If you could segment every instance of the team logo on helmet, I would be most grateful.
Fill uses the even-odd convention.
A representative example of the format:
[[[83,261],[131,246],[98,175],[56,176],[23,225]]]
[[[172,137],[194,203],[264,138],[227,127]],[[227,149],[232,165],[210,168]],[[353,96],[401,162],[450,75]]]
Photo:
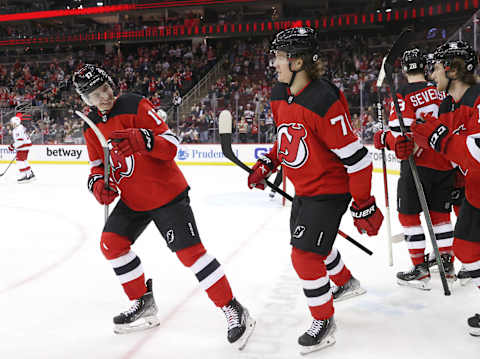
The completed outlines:
[[[110,76],[101,68],[91,64],[87,64],[76,72],[73,77],[73,83],[76,91],[80,96],[85,96],[92,92],[98,88],[105,83],[108,83],[113,89],[114,83]]]
[[[305,140],[307,136],[307,132],[305,128],[302,124],[298,124],[283,124],[279,126],[277,135],[278,147],[278,159],[285,165],[292,168],[299,168],[307,161],[309,154],[308,148]]]

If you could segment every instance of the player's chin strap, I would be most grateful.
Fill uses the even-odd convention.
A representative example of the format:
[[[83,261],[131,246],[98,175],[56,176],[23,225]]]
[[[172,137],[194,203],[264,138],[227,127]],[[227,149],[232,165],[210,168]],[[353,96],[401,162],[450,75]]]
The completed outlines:
[[[445,67],[445,73],[446,77],[448,80],[447,86],[445,90],[445,93],[448,93],[449,90],[452,82],[452,80],[456,80],[452,78],[448,75],[448,73],[451,69],[451,68],[449,65],[446,69]]]
[[[291,67],[291,62],[289,62],[289,68],[290,72],[292,72],[291,80],[289,81],[288,86],[289,87],[291,87],[293,83],[297,73],[302,70],[302,68],[299,70],[293,70]],[[302,66],[303,68],[303,65]]]
[[[445,90],[445,93],[448,93],[449,90],[453,79],[448,76],[448,74],[446,74],[446,76],[448,80],[447,86]]]

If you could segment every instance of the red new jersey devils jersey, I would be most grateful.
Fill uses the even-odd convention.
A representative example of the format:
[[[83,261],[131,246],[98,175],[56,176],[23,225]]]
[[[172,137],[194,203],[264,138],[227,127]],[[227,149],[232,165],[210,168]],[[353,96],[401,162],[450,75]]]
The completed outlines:
[[[282,165],[286,175],[293,183],[297,196],[313,196],[323,194],[337,194],[350,192],[356,201],[362,201],[368,199],[370,195],[372,166],[371,159],[367,149],[362,145],[352,129],[347,102],[342,92],[330,82],[319,79],[311,82],[295,96],[291,95],[287,86],[283,84],[278,84],[272,89],[271,106],[277,128],[277,139],[270,154],[278,158]]]
[[[179,142],[175,135],[169,130],[167,125],[155,111],[151,103],[146,99],[134,94],[125,94],[116,99],[114,106],[109,113],[103,116],[95,110],[88,115],[94,122],[108,141],[112,131],[130,128],[141,128],[150,129],[153,133],[155,138],[153,148],[151,152],[136,153],[130,157],[124,158],[115,154],[114,150],[110,152],[110,181],[116,185],[121,191],[121,198],[127,206],[136,211],[144,211],[157,208],[168,203],[188,187],[187,182],[174,160]],[[85,126],[84,131],[88,152],[92,168],[90,172],[103,174],[103,161],[104,157],[101,145],[94,133],[89,127]]]
[[[475,139],[480,131],[480,85],[474,85],[467,90],[461,99],[457,102],[449,95],[441,104],[439,110],[439,120],[449,127],[450,131],[455,134],[470,135],[473,139],[473,143],[471,147],[478,147],[480,144]],[[480,166],[472,166],[469,168],[461,168],[462,172],[465,176],[465,195],[470,204],[480,209],[480,192],[478,189],[480,182]],[[472,155],[465,150],[465,157]],[[473,161],[468,162],[473,163]]]
[[[445,96],[443,92],[439,92],[433,84],[428,82],[415,82],[409,83],[400,89],[397,94],[399,105],[405,125],[408,131],[412,122],[419,118],[422,113],[429,113],[438,118],[439,106]],[[432,149],[418,149],[414,156],[415,163],[419,166],[426,167],[437,170],[444,171],[452,169],[452,164],[441,155]],[[393,137],[387,136],[387,142],[390,149],[394,149],[394,137],[401,135],[400,125],[392,100],[391,105],[389,121],[389,128]]]

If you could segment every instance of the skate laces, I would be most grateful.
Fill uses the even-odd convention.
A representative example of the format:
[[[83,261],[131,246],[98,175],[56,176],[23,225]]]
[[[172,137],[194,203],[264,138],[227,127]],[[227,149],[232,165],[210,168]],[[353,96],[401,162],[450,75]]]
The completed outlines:
[[[318,320],[314,319],[311,326],[307,331],[306,333],[311,336],[315,338],[323,327],[326,321],[322,320]]]
[[[223,312],[224,311],[227,321],[228,330],[233,329],[231,328],[239,327],[240,325],[239,319],[238,312],[233,306],[229,305],[222,307]]]
[[[136,299],[138,300],[135,300],[132,306],[127,310],[122,313],[123,314],[126,316],[130,316],[128,315],[135,313],[140,308],[141,304],[141,299]]]

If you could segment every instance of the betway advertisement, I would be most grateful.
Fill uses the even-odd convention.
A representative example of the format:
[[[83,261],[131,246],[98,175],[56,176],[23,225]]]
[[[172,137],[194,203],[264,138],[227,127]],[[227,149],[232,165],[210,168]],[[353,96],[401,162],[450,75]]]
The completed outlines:
[[[89,160],[87,150],[85,145],[32,145],[28,158],[32,163],[61,164],[88,164]],[[181,165],[232,165],[231,161],[224,157],[219,144],[185,144],[179,146],[176,158],[176,162]],[[273,145],[269,144],[234,144],[232,147],[233,151],[240,160],[252,166],[259,156],[269,151]],[[386,160],[389,171],[397,174],[400,168],[400,163],[391,151],[386,151]],[[7,163],[11,161],[16,154],[8,150],[8,146],[4,145],[0,145],[0,163]],[[373,148],[373,146],[367,146],[372,156],[374,167],[378,170],[382,168],[382,157],[381,152]]]
[[[58,164],[89,164],[87,149],[85,145],[32,145],[29,150],[28,161],[35,163]],[[0,146],[0,162],[10,162],[16,153],[8,151],[8,146],[2,145],[4,146]]]

